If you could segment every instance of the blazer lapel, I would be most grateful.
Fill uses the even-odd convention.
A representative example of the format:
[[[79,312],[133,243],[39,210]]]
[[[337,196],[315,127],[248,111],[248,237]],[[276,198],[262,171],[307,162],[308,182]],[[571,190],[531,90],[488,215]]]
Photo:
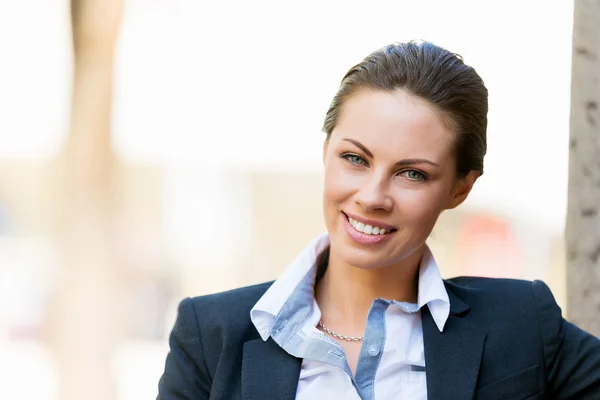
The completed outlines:
[[[269,399],[288,400],[294,400],[300,372],[301,360],[288,354],[275,343],[271,337],[265,343],[261,338],[244,343],[242,366],[242,400],[265,400]]]
[[[439,331],[427,307],[422,308],[422,318],[426,371],[427,371],[427,386],[428,400],[473,400],[486,334],[482,332],[473,324],[460,317],[469,311],[470,307],[448,290],[451,307],[450,315],[443,332]]]

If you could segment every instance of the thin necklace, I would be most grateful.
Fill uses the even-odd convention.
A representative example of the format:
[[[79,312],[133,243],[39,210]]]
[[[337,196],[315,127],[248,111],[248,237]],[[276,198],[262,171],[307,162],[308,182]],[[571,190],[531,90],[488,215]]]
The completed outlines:
[[[342,335],[340,335],[332,331],[323,324],[322,321],[319,321],[318,325],[327,333],[332,336],[339,339],[347,341],[352,341],[354,342],[363,341],[364,337],[363,336],[359,337],[350,337]]]

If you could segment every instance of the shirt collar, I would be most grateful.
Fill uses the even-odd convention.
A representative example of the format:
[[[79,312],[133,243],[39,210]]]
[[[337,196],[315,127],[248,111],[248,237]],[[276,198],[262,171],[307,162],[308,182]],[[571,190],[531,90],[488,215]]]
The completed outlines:
[[[325,233],[314,239],[296,258],[276,281],[270,287],[254,306],[250,312],[251,319],[262,339],[266,341],[272,333],[273,324],[294,292],[301,290],[305,295],[299,298],[305,299],[308,304],[297,306],[312,307],[314,302],[314,284],[317,269],[316,260],[329,244],[329,235]],[[427,245],[420,264],[418,288],[418,307],[428,306],[437,327],[442,332],[450,312],[450,306],[448,294],[436,262],[428,246]],[[294,296],[295,300],[300,297]],[[289,306],[285,309],[289,310]]]
[[[418,303],[419,309],[427,305],[439,331],[442,333],[450,313],[450,300],[438,267],[437,263],[434,258],[429,246],[425,245],[425,250],[422,257],[419,271],[418,294]]]

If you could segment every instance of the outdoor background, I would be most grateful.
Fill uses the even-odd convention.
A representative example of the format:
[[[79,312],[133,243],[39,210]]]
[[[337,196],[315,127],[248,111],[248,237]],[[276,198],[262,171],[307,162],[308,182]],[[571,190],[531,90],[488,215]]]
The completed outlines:
[[[182,298],[275,279],[308,241],[325,230],[321,216],[321,123],[344,72],[373,50],[398,40],[425,39],[458,53],[481,74],[489,90],[488,152],[484,173],[465,205],[442,216],[430,241],[444,277],[463,274],[538,279],[547,281],[561,306],[566,304],[564,239],[567,199],[573,1],[309,1],[297,2],[263,1],[126,0],[113,53],[95,72],[114,66],[114,76],[97,87],[113,93],[107,109],[112,115],[104,137],[102,120],[84,127],[72,115],[74,61],[68,0],[0,0],[0,385],[3,399],[74,400],[77,388],[58,390],[63,385],[109,387],[103,398],[130,400],[155,398],[177,305]],[[98,21],[121,2],[106,0],[92,10]],[[97,138],[82,145],[75,136],[88,133]],[[109,99],[101,89],[92,99]]]

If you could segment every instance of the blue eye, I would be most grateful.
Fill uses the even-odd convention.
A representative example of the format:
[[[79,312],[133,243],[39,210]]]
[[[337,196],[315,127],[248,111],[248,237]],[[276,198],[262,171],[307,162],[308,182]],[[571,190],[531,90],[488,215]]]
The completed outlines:
[[[349,153],[345,153],[347,154],[342,154],[341,157],[349,162],[354,165],[368,165],[368,164],[364,158],[358,155]]]
[[[425,181],[429,178],[423,173],[417,170],[408,170],[403,172],[408,179],[415,181]]]

